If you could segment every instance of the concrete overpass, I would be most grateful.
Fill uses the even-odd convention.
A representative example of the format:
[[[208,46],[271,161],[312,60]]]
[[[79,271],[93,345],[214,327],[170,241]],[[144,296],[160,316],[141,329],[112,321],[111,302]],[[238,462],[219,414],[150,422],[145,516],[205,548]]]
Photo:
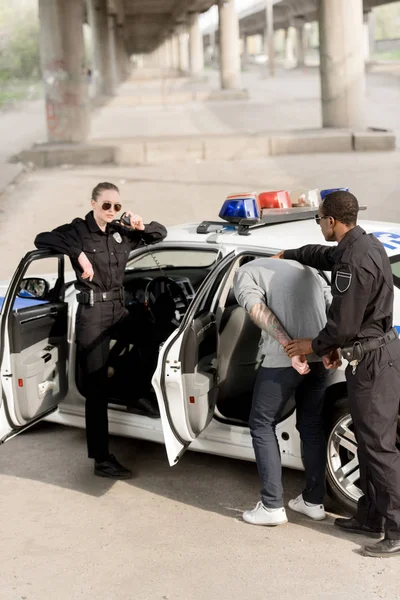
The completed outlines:
[[[319,0],[273,0],[273,16],[274,30],[283,29],[287,29],[292,26],[296,26],[301,22],[305,23],[318,20],[318,10]],[[257,3],[240,13],[239,15],[240,35],[253,35],[264,32],[266,28],[266,0]],[[375,7],[397,1],[398,0],[363,0],[363,10],[364,14],[369,12]],[[351,5],[351,0],[347,3]]]
[[[188,62],[184,31],[186,27],[189,32],[192,74],[200,74],[203,69],[202,57],[203,53],[202,40],[198,20],[199,14],[206,11],[214,4],[216,0],[38,0],[39,4],[41,55],[41,65],[45,92],[48,138],[50,142],[80,142],[86,139],[89,131],[90,107],[88,92],[88,74],[85,62],[83,24],[86,20],[92,31],[93,55],[93,74],[96,96],[112,96],[116,86],[126,78],[131,66],[130,55],[156,53],[158,66],[168,69],[186,70]],[[228,1],[229,14],[233,9],[233,0]],[[229,30],[230,20],[222,19],[222,30],[224,21]]]
[[[304,22],[318,18],[320,34],[320,60],[323,126],[361,130],[365,127],[364,114],[365,80],[363,49],[363,13],[380,4],[387,3],[382,0],[287,0],[276,0],[272,3],[261,2],[238,17],[233,0],[38,0],[41,38],[41,61],[45,93],[48,142],[79,143],[87,139],[90,126],[89,78],[85,62],[83,23],[87,22],[91,26],[93,47],[93,77],[96,96],[104,97],[112,96],[117,85],[126,79],[132,67],[130,56],[134,54],[146,55],[152,65],[163,72],[178,74],[188,73],[194,78],[202,76],[204,65],[202,33],[199,24],[199,15],[217,3],[219,17],[218,38],[221,88],[225,90],[240,90],[241,86],[239,43],[240,36],[267,30],[270,49],[275,29],[295,24],[301,38]]]

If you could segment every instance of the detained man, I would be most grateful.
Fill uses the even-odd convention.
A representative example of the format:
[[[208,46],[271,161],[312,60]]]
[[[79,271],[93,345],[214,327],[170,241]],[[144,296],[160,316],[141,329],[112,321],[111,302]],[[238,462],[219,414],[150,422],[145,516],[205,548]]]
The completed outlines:
[[[306,515],[314,520],[322,520],[326,517],[323,502],[325,491],[326,448],[323,421],[323,407],[328,375],[322,358],[313,355],[288,358],[284,349],[292,339],[316,335],[326,323],[326,315],[331,299],[328,285],[317,271],[293,261],[278,261],[267,257],[249,262],[237,270],[234,281],[234,290],[238,302],[249,314],[254,323],[261,329],[263,362],[259,370],[253,394],[249,423],[258,470],[262,486],[261,499],[253,510],[243,512],[243,519],[250,524],[273,526],[288,522],[283,497],[281,460],[276,428],[287,402],[293,395],[296,403],[296,425],[302,441],[305,470],[305,486],[301,494],[289,502],[289,508]],[[331,368],[339,367],[339,361],[324,362]]]

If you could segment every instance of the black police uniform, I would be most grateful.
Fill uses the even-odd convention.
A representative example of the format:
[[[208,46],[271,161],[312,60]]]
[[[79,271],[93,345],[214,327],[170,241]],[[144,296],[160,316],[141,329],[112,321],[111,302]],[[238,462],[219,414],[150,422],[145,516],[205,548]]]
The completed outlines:
[[[89,457],[101,462],[108,457],[108,420],[107,409],[108,397],[107,374],[107,363],[111,338],[119,339],[123,335],[127,336],[136,327],[140,328],[140,323],[133,323],[133,329],[129,322],[129,314],[124,305],[123,290],[124,273],[130,251],[144,244],[152,244],[165,239],[167,232],[164,226],[154,221],[147,225],[143,231],[128,229],[115,221],[107,225],[104,233],[98,226],[91,211],[84,219],[79,218],[50,232],[40,233],[35,240],[35,246],[40,249],[49,249],[64,253],[69,256],[77,278],[75,286],[80,293],[77,296],[79,304],[76,319],[76,337],[83,376],[84,394],[86,398],[86,432]],[[93,266],[94,274],[92,281],[82,279],[82,270],[77,259],[83,251]],[[138,385],[136,381],[132,381],[132,388]]]
[[[345,235],[336,247],[308,245],[296,250],[284,251],[284,259],[292,259],[321,270],[332,271],[332,293],[333,299],[328,315],[327,325],[312,342],[313,351],[320,357],[334,349],[344,348],[344,357],[354,352],[357,358],[364,356],[358,364],[348,365],[346,371],[350,409],[355,428],[360,466],[360,485],[364,494],[359,500],[356,519],[360,525],[365,525],[376,531],[382,531],[385,518],[385,537],[393,540],[400,539],[400,453],[396,447],[396,435],[399,411],[400,387],[400,341],[396,332],[392,327],[393,307],[393,278],[390,263],[382,244],[372,235],[368,235],[361,227],[357,226]]]

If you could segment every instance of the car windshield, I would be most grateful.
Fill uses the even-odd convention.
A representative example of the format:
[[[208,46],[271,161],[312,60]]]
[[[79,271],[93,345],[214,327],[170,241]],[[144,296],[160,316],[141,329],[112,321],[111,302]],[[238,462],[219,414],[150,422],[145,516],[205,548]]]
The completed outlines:
[[[218,251],[214,249],[207,250],[186,248],[172,249],[159,249],[153,248],[149,251],[134,258],[127,263],[127,270],[137,269],[142,269],[147,270],[152,269],[173,267],[190,268],[196,267],[203,268],[211,267],[218,260]]]
[[[397,288],[400,288],[400,255],[396,255],[396,256],[390,258],[390,261],[393,275],[394,283]]]

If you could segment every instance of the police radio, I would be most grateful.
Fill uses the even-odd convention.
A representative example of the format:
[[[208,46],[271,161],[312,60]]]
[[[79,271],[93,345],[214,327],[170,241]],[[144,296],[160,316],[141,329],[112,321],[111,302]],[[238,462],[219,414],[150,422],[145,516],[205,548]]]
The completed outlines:
[[[130,227],[131,225],[131,221],[129,216],[124,212],[121,217],[120,220],[123,225]]]

